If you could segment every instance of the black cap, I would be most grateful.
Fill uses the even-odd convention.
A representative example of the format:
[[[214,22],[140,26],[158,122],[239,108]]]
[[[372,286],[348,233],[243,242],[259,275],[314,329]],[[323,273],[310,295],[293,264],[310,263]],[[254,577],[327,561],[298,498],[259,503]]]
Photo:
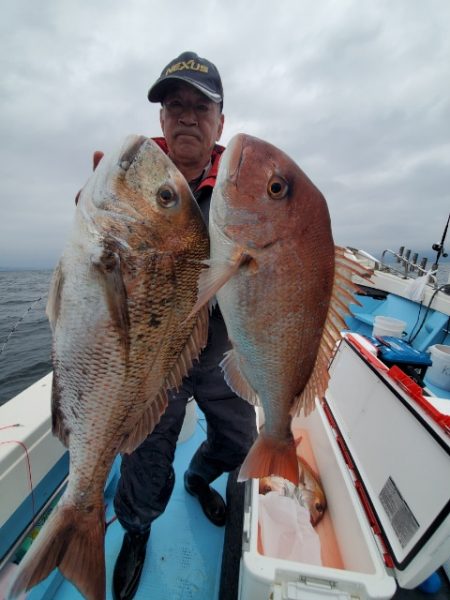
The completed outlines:
[[[193,86],[213,101],[217,103],[223,103],[223,89],[221,79],[218,71],[214,64],[192,52],[184,52],[171,61],[163,70],[160,77],[150,89],[148,93],[148,98],[150,102],[162,102],[166,93],[172,84],[177,81],[181,81]]]

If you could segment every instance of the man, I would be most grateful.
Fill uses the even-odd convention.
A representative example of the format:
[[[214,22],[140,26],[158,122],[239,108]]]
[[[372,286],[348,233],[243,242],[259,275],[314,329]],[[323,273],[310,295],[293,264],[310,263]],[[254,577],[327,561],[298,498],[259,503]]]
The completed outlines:
[[[114,503],[117,517],[126,531],[121,549],[116,562],[113,578],[114,600],[127,600],[134,597],[141,575],[152,521],[164,512],[174,487],[175,477],[172,465],[178,436],[182,426],[188,399],[193,395],[207,420],[207,438],[197,450],[184,476],[184,484],[188,493],[197,497],[207,518],[217,526],[224,526],[226,518],[226,505],[221,496],[209,485],[223,473],[231,471],[241,464],[257,434],[254,408],[234,394],[225,383],[219,364],[224,354],[230,347],[224,322],[217,307],[211,315],[207,345],[178,392],[170,392],[168,408],[152,434],[130,455],[123,455],[120,478]],[[212,63],[192,52],[184,52],[166,66],[148,94],[150,102],[161,102],[160,121],[164,138],[154,138],[186,178],[207,222],[211,196],[223,147],[215,144],[220,138],[224,123],[223,108],[223,91],[220,75]]]

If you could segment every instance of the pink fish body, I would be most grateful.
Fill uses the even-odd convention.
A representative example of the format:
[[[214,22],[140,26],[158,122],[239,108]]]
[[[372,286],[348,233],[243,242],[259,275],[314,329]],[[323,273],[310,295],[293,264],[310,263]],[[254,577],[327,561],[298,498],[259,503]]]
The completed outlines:
[[[229,336],[233,347],[222,362],[227,382],[243,398],[263,406],[265,418],[264,427],[241,468],[240,479],[278,475],[299,484],[299,473],[295,442],[291,432],[291,416],[303,407],[307,413],[314,405],[314,397],[324,392],[328,381],[327,367],[331,353],[343,322],[342,315],[346,308],[340,296],[353,300],[346,289],[352,286],[348,273],[342,274],[346,261],[342,249],[335,249],[327,205],[323,196],[292,159],[271,144],[250,136],[241,134],[232,139],[223,156],[211,204],[210,219],[211,257],[208,270],[202,273],[197,307],[215,294],[226,323]]]

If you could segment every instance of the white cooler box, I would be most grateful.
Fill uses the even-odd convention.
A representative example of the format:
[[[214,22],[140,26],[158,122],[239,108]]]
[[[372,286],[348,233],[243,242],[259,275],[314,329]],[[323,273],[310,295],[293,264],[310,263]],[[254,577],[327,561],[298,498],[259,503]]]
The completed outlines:
[[[350,334],[340,345],[330,367],[330,382],[325,398],[307,418],[302,416],[293,422],[294,434],[303,436],[299,451],[319,472],[328,503],[325,516],[315,529],[321,540],[322,566],[267,557],[261,553],[258,526],[259,480],[246,482],[243,544],[240,571],[239,600],[350,599],[390,599],[396,591],[396,579],[401,587],[410,589],[416,587],[447,560],[450,554],[450,418],[436,412],[423,396],[419,387],[396,367],[389,370]]]

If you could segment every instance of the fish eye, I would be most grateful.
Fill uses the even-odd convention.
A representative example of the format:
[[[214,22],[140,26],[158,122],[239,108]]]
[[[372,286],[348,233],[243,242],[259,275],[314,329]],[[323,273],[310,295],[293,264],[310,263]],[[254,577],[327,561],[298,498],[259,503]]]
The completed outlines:
[[[162,186],[157,193],[157,202],[164,208],[170,208],[176,205],[178,201],[178,196],[172,188],[168,186]]]
[[[289,190],[289,186],[286,180],[280,176],[274,175],[270,180],[267,187],[267,191],[270,197],[276,200],[283,199],[287,194]]]
[[[318,503],[315,504],[315,508],[317,512],[321,513],[325,511],[324,510],[323,504],[322,504],[318,502]]]

